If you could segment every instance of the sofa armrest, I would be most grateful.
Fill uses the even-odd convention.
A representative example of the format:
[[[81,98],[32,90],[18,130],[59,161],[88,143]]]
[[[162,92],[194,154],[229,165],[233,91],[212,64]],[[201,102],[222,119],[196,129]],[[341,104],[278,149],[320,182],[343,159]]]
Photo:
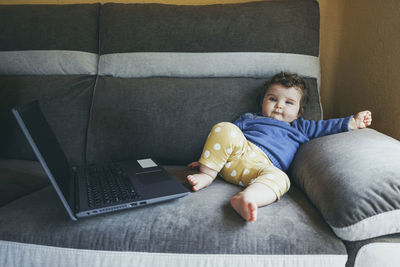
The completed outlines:
[[[371,129],[364,129],[355,131],[333,135],[315,139],[303,145],[299,150],[292,165],[290,173],[292,179],[307,195],[312,202],[319,210],[338,237],[350,241],[361,240],[393,233],[400,233],[400,142],[383,134]]]

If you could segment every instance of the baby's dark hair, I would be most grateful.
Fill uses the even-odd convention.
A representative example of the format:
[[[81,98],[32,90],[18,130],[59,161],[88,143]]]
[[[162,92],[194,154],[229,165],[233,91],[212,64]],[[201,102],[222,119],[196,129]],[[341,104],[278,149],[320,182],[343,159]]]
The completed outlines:
[[[265,95],[269,89],[273,84],[279,84],[287,88],[294,87],[300,90],[302,96],[300,102],[300,107],[299,114],[303,114],[308,101],[308,90],[307,86],[305,82],[299,75],[292,73],[284,72],[280,72],[272,77],[266,81],[263,88],[263,92],[261,100],[262,105],[263,101]]]

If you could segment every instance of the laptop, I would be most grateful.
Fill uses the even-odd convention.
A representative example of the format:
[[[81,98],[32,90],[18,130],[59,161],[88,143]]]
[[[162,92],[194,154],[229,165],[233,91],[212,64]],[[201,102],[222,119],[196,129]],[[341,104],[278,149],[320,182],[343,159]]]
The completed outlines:
[[[99,165],[89,165],[81,167],[71,166],[55,135],[47,121],[41,109],[38,100],[33,102],[13,108],[12,112],[37,157],[68,214],[72,220],[89,216],[142,206],[178,198],[188,195],[189,191],[152,158],[115,162]]]

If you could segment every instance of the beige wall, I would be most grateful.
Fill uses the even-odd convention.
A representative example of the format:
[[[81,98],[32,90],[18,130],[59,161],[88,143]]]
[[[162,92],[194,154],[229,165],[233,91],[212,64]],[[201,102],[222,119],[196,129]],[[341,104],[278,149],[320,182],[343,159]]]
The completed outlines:
[[[321,95],[326,117],[338,117],[354,113],[360,110],[367,109],[371,110],[373,114],[373,123],[372,127],[400,140],[400,79],[400,72],[398,66],[400,59],[400,1],[394,0],[377,1],[373,0],[319,0],[321,9],[321,52],[322,84]]]
[[[340,117],[349,115],[361,110],[368,109],[373,112],[373,123],[372,127],[400,140],[400,86],[400,72],[396,65],[400,62],[400,1],[396,0],[319,0],[321,11],[321,43],[320,50],[322,81],[321,96],[325,118]],[[154,2],[174,4],[202,4],[247,2],[247,0],[116,0],[112,2],[122,2],[149,3]],[[16,4],[27,3],[79,3],[110,2],[105,0],[0,0],[0,3]]]
[[[331,99],[333,99],[335,91],[335,79],[339,63],[338,56],[340,52],[341,36],[342,36],[343,26],[344,8],[346,0],[319,0],[321,21],[320,26],[320,50],[321,72],[321,98],[323,106],[324,116],[326,118],[335,117],[335,108],[333,107]]]
[[[336,79],[336,86],[339,90],[331,102],[333,106],[338,106],[337,111],[339,115],[366,107],[372,110],[374,117],[373,127],[400,140],[400,68],[398,67],[400,60],[400,1],[396,0],[375,1],[371,0],[352,0],[346,2],[344,17],[345,28],[343,35],[339,56],[339,61]]]

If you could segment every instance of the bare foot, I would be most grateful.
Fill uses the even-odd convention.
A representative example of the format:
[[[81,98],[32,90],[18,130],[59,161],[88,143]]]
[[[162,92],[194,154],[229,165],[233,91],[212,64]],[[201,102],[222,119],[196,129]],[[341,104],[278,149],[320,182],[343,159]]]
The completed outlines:
[[[192,189],[193,191],[197,191],[210,185],[214,179],[209,175],[204,173],[197,173],[199,174],[189,175],[188,174],[187,179],[192,186],[193,186]]]
[[[195,167],[199,166],[200,168],[200,173],[195,174],[187,176],[187,179],[192,186],[193,186],[192,189],[193,191],[197,191],[210,185],[216,177],[218,173],[217,171],[210,168],[198,162],[194,162],[188,165],[190,167]]]
[[[232,198],[230,202],[232,207],[246,220],[250,222],[255,222],[257,218],[257,213],[258,207],[255,198],[251,196],[251,195],[244,192],[240,192]]]

